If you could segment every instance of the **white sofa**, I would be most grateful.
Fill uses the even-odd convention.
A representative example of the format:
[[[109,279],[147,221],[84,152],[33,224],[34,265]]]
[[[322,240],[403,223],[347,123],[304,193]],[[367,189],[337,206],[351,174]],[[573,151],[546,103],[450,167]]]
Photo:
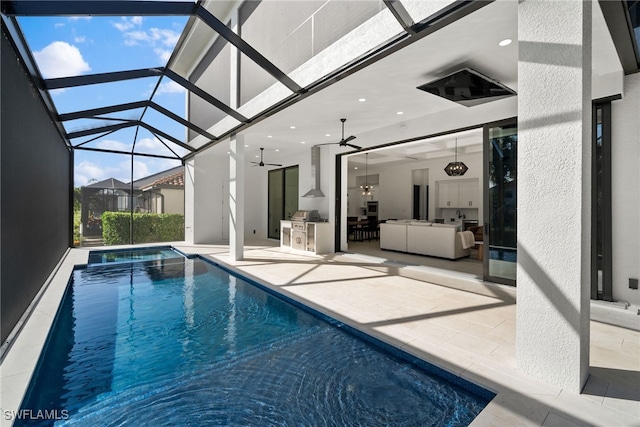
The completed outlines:
[[[381,249],[453,259],[465,257],[471,255],[471,248],[463,249],[461,238],[455,225],[441,224],[434,224],[427,222],[400,220],[398,221],[388,221],[380,225],[380,245]]]

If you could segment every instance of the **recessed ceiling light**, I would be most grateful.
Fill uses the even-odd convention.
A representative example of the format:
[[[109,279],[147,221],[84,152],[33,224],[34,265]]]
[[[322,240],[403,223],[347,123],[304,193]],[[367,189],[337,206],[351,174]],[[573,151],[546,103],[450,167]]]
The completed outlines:
[[[272,135],[267,135],[267,138],[272,138]]]
[[[279,149],[275,149],[276,153],[277,152],[281,151]]]
[[[401,111],[399,111],[395,114],[400,115],[405,114]]]
[[[301,141],[301,144],[306,144],[306,142],[305,141]]]
[[[257,155],[254,156],[257,158],[259,158],[259,156]]]
[[[361,102],[365,102],[366,100],[366,98],[359,98],[358,101]]]
[[[290,126],[290,129],[296,129],[296,127],[294,126]]]
[[[356,170],[359,168],[357,166],[353,168]]]
[[[227,154],[230,154],[230,151],[227,151]]]
[[[324,135],[327,137],[328,137],[332,136],[328,133]]]
[[[512,43],[512,39],[505,39],[499,42],[499,46],[503,47],[506,46],[507,46]]]
[[[245,148],[249,147],[249,145],[245,144],[244,146]]]

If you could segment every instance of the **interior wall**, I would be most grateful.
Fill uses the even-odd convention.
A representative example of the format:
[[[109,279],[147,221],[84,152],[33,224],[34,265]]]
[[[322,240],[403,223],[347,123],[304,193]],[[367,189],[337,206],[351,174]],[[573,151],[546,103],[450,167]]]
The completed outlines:
[[[0,48],[1,54],[1,72],[0,101],[1,105],[0,162],[0,203],[1,207],[0,240],[1,337],[3,343],[69,246],[71,238],[70,219],[71,155],[46,111],[37,91],[32,85],[13,48],[3,31]]]
[[[640,162],[640,142],[638,138],[640,132],[640,73],[625,76],[623,99],[612,102],[612,225],[613,261],[612,265],[613,299],[624,301],[634,304],[640,304],[640,290],[629,289],[629,278],[640,279],[640,222],[638,214],[640,210],[640,172],[637,167]]]

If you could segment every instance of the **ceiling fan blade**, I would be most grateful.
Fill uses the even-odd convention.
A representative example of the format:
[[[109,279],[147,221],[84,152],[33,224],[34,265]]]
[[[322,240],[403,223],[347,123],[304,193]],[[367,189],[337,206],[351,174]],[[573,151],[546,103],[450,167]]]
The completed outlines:
[[[250,162],[257,165],[259,164],[259,162],[253,161]]]
[[[339,144],[339,142],[332,142],[330,143],[326,143],[316,144],[313,146],[319,146],[332,145]]]
[[[357,139],[355,138],[357,137],[352,135],[348,137],[342,141],[340,142],[346,143],[354,139]]]
[[[345,145],[353,148],[357,150],[361,150],[362,148],[363,147],[352,144],[346,143]]]
[[[276,166],[280,167],[283,165],[281,164],[275,164],[269,163],[265,163],[265,165],[270,166]]]

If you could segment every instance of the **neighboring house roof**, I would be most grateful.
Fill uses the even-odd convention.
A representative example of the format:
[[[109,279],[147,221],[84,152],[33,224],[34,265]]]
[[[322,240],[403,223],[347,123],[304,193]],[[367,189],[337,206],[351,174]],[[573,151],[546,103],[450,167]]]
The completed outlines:
[[[136,180],[133,183],[135,188],[142,189],[147,189],[151,187],[161,185],[180,186],[184,187],[184,166],[179,166]],[[182,178],[180,181],[180,184],[158,184],[158,182],[162,182],[165,178],[167,178],[174,176],[180,174],[181,174]]]
[[[147,190],[155,188],[184,188],[184,170],[181,170],[173,174],[162,177],[144,186],[138,187],[143,190]]]
[[[130,185],[122,182],[114,178],[109,178],[102,181],[94,183],[84,186],[84,188],[99,189],[113,189],[130,190]]]

